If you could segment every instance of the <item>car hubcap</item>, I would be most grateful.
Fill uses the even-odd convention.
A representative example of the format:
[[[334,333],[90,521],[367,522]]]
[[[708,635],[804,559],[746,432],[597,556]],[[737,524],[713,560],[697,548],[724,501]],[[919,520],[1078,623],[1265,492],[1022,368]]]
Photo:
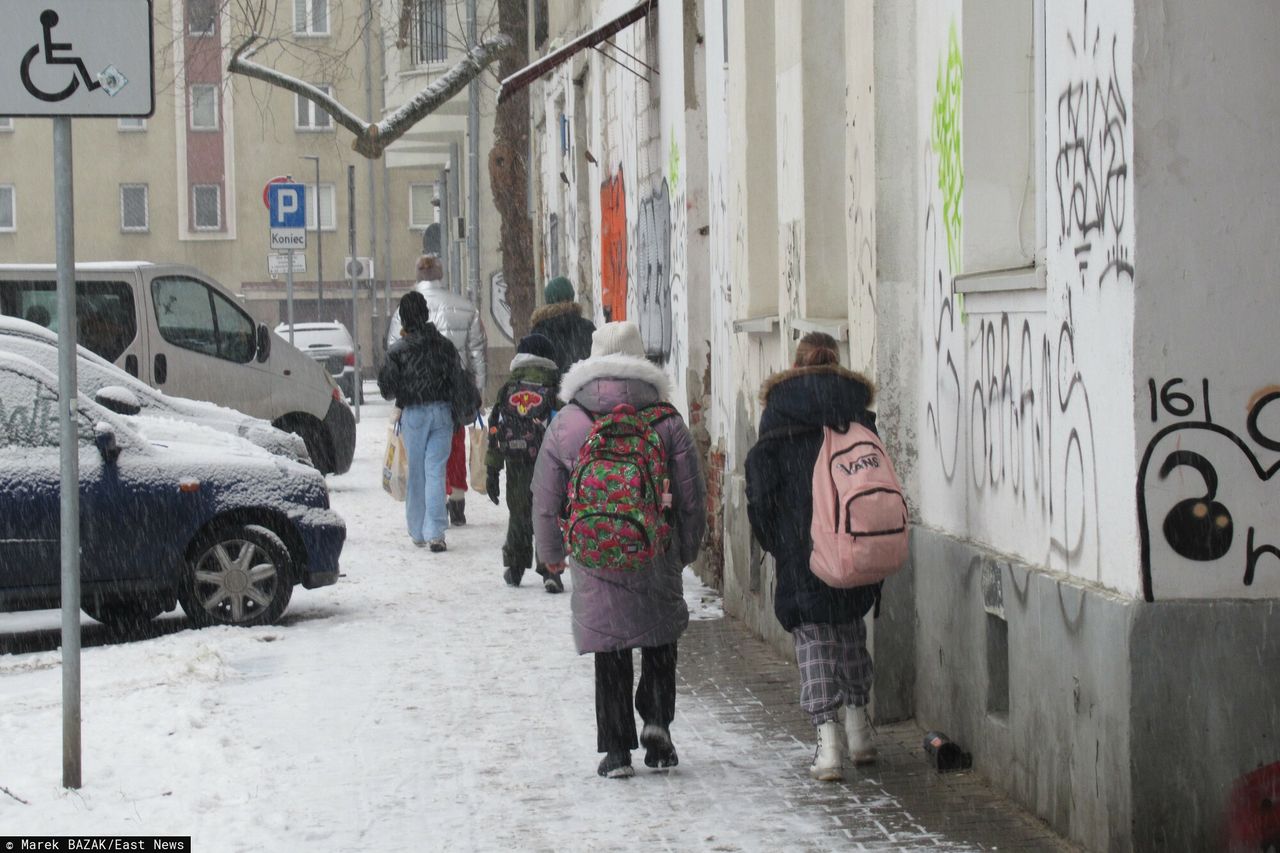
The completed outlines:
[[[278,570],[268,554],[252,542],[238,539],[220,542],[209,549],[200,559],[195,575],[198,596],[204,609],[220,621],[241,622],[258,614],[271,603],[278,577]]]

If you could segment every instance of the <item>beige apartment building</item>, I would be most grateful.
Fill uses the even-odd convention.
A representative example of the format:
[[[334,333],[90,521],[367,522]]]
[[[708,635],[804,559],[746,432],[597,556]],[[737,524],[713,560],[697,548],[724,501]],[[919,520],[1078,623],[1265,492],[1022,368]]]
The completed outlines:
[[[438,170],[417,164],[366,160],[351,149],[351,136],[304,98],[225,71],[245,28],[234,5],[207,0],[164,0],[155,4],[156,111],[146,120],[78,119],[73,124],[77,258],[81,261],[140,260],[186,263],[205,271],[242,296],[245,306],[260,320],[273,324],[286,318],[286,276],[269,273],[268,221],[263,189],[271,179],[287,175],[308,187],[308,238],[303,271],[295,272],[295,319],[338,319],[351,326],[352,282],[346,278],[350,221],[356,225],[356,258],[372,259],[359,283],[359,333],[366,366],[377,360],[385,333],[387,297],[410,286],[426,228],[437,220],[433,199]],[[366,65],[362,4],[320,0],[280,4],[270,37],[277,40],[255,55],[254,61],[326,87],[356,114],[381,117],[384,106],[384,27],[374,26]],[[0,263],[51,262],[54,258],[51,121],[37,118],[0,118]],[[355,166],[354,218],[348,215],[348,166]],[[321,267],[324,303],[318,302]],[[316,232],[317,183],[320,231]]]

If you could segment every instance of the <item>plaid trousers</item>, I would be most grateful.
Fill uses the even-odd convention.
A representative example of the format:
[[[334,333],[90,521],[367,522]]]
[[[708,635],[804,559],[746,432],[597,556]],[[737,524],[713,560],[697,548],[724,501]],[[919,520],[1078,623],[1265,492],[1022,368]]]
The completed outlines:
[[[842,705],[863,706],[869,701],[873,675],[873,663],[866,645],[866,628],[864,618],[851,623],[837,624],[800,624],[792,631],[801,678],[801,706],[815,726],[838,719],[838,710]]]

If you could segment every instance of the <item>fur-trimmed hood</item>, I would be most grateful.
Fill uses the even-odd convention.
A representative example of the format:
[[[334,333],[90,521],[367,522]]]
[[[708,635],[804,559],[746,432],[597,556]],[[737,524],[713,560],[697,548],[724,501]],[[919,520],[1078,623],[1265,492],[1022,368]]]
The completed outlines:
[[[510,364],[510,371],[513,372],[522,368],[540,368],[558,373],[559,368],[553,360],[528,353],[517,353],[512,360]]]
[[[582,306],[576,302],[562,302],[545,305],[535,310],[531,317],[530,328],[542,322],[563,316],[582,316]]]
[[[866,390],[866,405],[870,405],[874,401],[876,389],[874,384],[862,374],[856,372],[839,365],[819,365],[806,367],[794,367],[774,374],[767,378],[761,387],[760,400],[767,405],[771,393],[779,384],[788,380],[808,376],[831,375],[854,381],[862,385]]]
[[[561,399],[568,404],[591,382],[607,379],[625,381],[634,380],[651,385],[656,395],[656,400],[667,400],[669,396],[669,382],[664,372],[646,359],[623,354],[613,354],[593,357],[575,363],[561,380]]]

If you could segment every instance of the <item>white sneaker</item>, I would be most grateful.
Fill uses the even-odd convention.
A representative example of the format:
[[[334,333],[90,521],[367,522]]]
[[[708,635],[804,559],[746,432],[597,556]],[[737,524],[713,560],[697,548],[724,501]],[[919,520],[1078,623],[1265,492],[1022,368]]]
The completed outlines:
[[[841,709],[849,758],[855,766],[869,765],[877,762],[878,754],[874,742],[874,733],[866,706],[846,706]]]
[[[814,779],[827,782],[842,780],[842,765],[840,727],[837,721],[828,721],[816,726],[817,744],[813,761],[810,768],[810,774]]]

